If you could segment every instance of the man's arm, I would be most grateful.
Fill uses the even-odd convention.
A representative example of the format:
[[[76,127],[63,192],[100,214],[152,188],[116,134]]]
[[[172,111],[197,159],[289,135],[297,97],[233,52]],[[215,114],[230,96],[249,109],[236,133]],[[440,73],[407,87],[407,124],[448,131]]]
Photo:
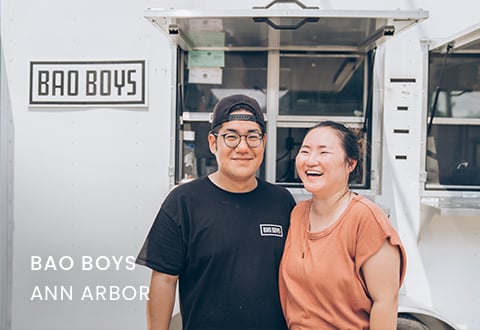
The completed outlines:
[[[391,245],[387,240],[377,253],[368,259],[362,267],[367,287],[370,295],[373,301],[373,305],[370,315],[370,329],[373,330],[379,329],[384,330],[389,329],[393,330],[397,328],[397,319],[398,297],[400,278],[400,253],[397,247]]]
[[[177,284],[178,276],[174,276],[163,273],[152,271],[149,294],[149,299],[147,303],[147,318],[148,330],[168,330],[175,300],[176,284]]]

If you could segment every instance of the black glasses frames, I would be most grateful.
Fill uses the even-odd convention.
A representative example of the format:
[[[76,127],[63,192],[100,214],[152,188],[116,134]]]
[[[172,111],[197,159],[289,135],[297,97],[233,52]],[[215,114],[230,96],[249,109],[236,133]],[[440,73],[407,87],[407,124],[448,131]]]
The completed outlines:
[[[261,145],[263,140],[263,134],[259,133],[254,133],[254,132],[242,135],[237,133],[230,132],[228,133],[220,134],[216,133],[212,133],[215,137],[221,136],[223,139],[226,146],[230,148],[236,148],[240,143],[242,137],[245,137],[245,140],[248,146],[252,148],[255,148]]]

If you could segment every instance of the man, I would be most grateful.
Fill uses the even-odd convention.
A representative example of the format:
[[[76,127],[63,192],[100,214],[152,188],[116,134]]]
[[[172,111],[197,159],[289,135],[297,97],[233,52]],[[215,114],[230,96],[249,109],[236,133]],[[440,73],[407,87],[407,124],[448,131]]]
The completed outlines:
[[[218,170],[210,175],[176,187],[165,199],[137,259],[138,264],[145,265],[152,269],[149,298],[147,309],[149,330],[168,329],[174,304],[176,284],[178,279],[183,329],[286,329],[278,295],[278,269],[288,228],[290,212],[295,204],[294,200],[287,190],[256,178],[256,173],[262,163],[266,140],[264,118],[257,100],[244,95],[233,95],[222,99],[215,106],[208,140],[210,151],[216,156]]]

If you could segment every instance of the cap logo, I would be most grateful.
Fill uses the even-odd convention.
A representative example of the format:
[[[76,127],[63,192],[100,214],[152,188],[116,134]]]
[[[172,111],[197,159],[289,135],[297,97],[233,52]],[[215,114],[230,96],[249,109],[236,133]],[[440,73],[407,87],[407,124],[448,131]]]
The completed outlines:
[[[228,121],[238,120],[245,121],[256,121],[256,116],[250,114],[246,114],[232,113],[234,114],[229,114]]]

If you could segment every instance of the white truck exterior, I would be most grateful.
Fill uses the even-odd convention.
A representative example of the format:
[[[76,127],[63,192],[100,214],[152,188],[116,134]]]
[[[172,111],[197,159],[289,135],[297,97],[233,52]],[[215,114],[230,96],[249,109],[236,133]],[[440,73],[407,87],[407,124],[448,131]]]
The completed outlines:
[[[480,329],[480,184],[476,180],[480,167],[480,88],[480,47],[479,4],[471,0],[444,2],[423,0],[403,1],[279,1],[270,7],[268,2],[182,1],[36,1],[0,0],[1,44],[0,90],[0,330],[145,330],[145,303],[150,271],[132,264],[165,195],[184,179],[204,174],[214,167],[202,153],[202,127],[208,123],[209,111],[183,111],[197,102],[187,85],[205,86],[213,83],[193,74],[193,69],[212,68],[215,61],[200,59],[201,65],[184,65],[196,49],[185,42],[183,26],[174,17],[227,19],[277,13],[269,23],[278,23],[276,19],[302,13],[307,17],[350,19],[391,17],[380,39],[358,53],[338,43],[342,34],[327,43],[309,41],[307,45],[283,48],[282,30],[275,40],[272,26],[267,45],[220,46],[220,59],[225,61],[224,78],[213,85],[226,85],[230,51],[256,55],[244,68],[263,73],[263,85],[254,89],[262,92],[268,126],[268,146],[264,166],[258,175],[289,188],[298,200],[309,197],[296,180],[294,171],[283,163],[284,144],[291,153],[305,128],[322,119],[340,120],[360,129],[368,122],[366,156],[369,160],[364,179],[354,189],[382,205],[389,214],[406,247],[408,260],[406,281],[402,287],[399,310],[401,329]],[[314,65],[326,58],[355,58],[353,68],[365,70],[360,105],[351,115],[314,112],[308,115],[310,96],[288,102],[296,107],[285,108],[282,97],[290,95],[292,81],[308,89],[294,74],[298,57]],[[443,84],[439,89],[436,115],[428,132],[436,88],[443,74]],[[448,48],[447,69],[441,71],[444,55]],[[373,48],[375,52],[374,65],[366,65]],[[215,22],[209,32],[223,32]],[[196,148],[196,158],[189,158],[190,147]],[[167,31],[174,20],[179,30]],[[208,74],[222,74],[221,70],[207,70]],[[445,174],[454,163],[454,174]],[[458,114],[461,104],[469,110]],[[179,328],[177,316],[171,328]],[[305,113],[294,112],[305,105]]]

